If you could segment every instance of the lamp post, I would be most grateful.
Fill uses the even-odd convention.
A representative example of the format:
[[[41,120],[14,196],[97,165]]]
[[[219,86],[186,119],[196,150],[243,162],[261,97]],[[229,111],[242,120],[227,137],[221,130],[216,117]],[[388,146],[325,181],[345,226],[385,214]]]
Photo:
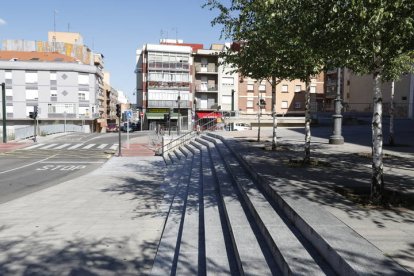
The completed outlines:
[[[7,135],[6,114],[6,98],[5,83],[1,83],[2,95],[2,116],[3,136],[3,143],[7,143]]]
[[[178,105],[178,114],[177,129],[177,135],[180,135],[180,103],[181,99],[180,94],[180,90],[178,93],[177,101],[176,101]]]
[[[343,144],[344,142],[344,138],[341,134],[342,118],[341,111],[342,107],[341,100],[341,68],[338,68],[337,79],[337,94],[335,100],[335,114],[331,117],[333,117],[334,125],[333,134],[329,139],[329,144]]]

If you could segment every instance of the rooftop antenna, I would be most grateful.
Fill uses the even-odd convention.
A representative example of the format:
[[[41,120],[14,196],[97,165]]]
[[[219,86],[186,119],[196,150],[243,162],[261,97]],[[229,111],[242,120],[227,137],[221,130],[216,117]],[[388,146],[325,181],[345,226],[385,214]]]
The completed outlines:
[[[175,31],[175,38],[177,44],[178,42],[178,31],[177,27],[175,27],[171,29],[173,30],[171,31]]]
[[[164,32],[162,28],[160,31],[160,41],[162,41],[163,40]]]
[[[68,23],[68,32],[70,32],[70,23]]]

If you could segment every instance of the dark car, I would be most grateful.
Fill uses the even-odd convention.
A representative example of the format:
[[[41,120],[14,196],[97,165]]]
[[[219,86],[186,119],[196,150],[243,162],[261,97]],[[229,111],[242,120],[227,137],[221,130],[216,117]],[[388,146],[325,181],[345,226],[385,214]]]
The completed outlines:
[[[121,131],[126,132],[134,132],[134,128],[132,127],[132,123],[124,123],[121,127]]]
[[[107,132],[116,132],[118,131],[118,127],[116,123],[109,123],[107,127]]]

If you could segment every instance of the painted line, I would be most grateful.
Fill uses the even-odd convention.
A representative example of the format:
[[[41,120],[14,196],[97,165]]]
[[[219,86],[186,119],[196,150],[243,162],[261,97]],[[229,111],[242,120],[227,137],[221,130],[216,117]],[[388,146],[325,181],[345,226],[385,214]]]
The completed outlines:
[[[95,161],[97,162],[91,161],[45,161],[40,163],[45,164],[101,164],[106,163],[103,161]]]
[[[53,149],[62,149],[72,144],[64,144],[62,145],[61,145]]]
[[[99,149],[103,149],[109,144],[103,144],[97,147]]]
[[[43,146],[44,145],[46,144],[41,143],[39,144],[33,145],[25,148],[22,150],[27,150],[32,149]]]
[[[82,142],[81,144],[77,144],[71,147],[67,148],[67,150],[70,150],[78,148],[82,146],[83,144]]]
[[[28,164],[25,165],[17,168],[15,168],[8,170],[0,172],[0,174],[2,174],[17,170],[30,166],[32,166],[32,165],[40,163],[45,161],[58,155],[56,154],[54,155],[53,155],[41,160]]]
[[[93,147],[94,146],[96,145],[94,144],[90,144],[86,146],[81,149],[89,149]]]
[[[39,148],[40,149],[49,149],[59,144],[49,144],[49,145]]]
[[[118,148],[118,144],[114,144],[109,148],[112,150],[116,150]]]

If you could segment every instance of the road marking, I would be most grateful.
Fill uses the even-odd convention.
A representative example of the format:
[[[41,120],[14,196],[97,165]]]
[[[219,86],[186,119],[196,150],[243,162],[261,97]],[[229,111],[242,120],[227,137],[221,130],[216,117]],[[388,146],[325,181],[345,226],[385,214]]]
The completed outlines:
[[[64,144],[62,145],[61,145],[53,149],[62,149],[72,144]]]
[[[99,149],[103,149],[109,144],[103,144],[97,147]]]
[[[109,148],[112,150],[116,150],[118,148],[118,144],[114,144]]]
[[[65,171],[69,171],[78,170],[86,168],[86,166],[84,165],[45,165],[45,166],[35,169],[41,171],[48,170],[55,171],[53,170]]]
[[[106,163],[103,161],[95,161],[97,162],[91,161],[47,161],[45,162],[40,162],[43,164],[101,164]]]
[[[89,149],[93,147],[94,146],[96,145],[94,144],[90,144],[86,146],[81,149]]]
[[[22,150],[27,150],[32,149],[43,146],[44,145],[46,144],[41,143],[39,144],[33,145],[25,148]]]
[[[40,149],[49,149],[59,144],[50,144],[48,145],[47,145],[43,147],[39,148]]]
[[[13,171],[27,167],[35,164],[40,163],[56,156],[58,155],[56,154],[51,156],[50,156],[46,158],[29,164],[16,168],[0,172],[0,174],[2,174]]]
[[[82,146],[83,144],[82,142],[81,144],[77,144],[71,147],[67,148],[67,150],[70,150],[78,148]]]

